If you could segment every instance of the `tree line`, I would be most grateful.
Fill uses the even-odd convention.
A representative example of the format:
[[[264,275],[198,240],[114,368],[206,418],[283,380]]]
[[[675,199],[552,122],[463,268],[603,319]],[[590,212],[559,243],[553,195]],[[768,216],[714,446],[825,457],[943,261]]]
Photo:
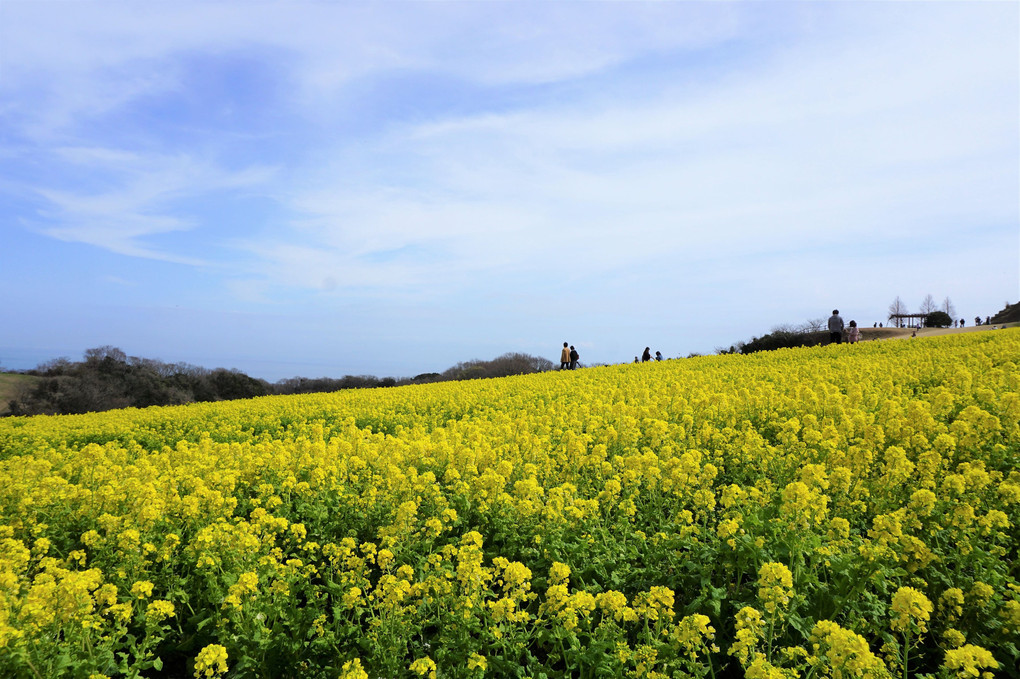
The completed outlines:
[[[959,321],[956,317],[957,312],[950,298],[946,297],[940,305],[931,294],[927,294],[921,303],[918,312],[911,312],[901,298],[897,296],[888,308],[889,313],[888,320],[892,321],[897,327],[904,327],[904,317],[914,314],[920,317],[925,327],[947,327],[953,325],[955,321]]]
[[[507,376],[540,372],[553,369],[553,363],[547,359],[520,353],[508,353],[491,360],[475,360],[459,363],[440,373],[424,373],[411,378],[402,378],[347,375],[341,378],[288,378],[272,383],[233,369],[216,368],[211,370],[185,363],[166,363],[158,360],[128,356],[119,347],[103,346],[86,350],[80,363],[63,358],[44,363],[24,373],[39,378],[9,401],[9,415],[76,414],[130,407],[143,407],[250,398],[263,396],[327,392],[349,389],[387,387],[410,384]]]

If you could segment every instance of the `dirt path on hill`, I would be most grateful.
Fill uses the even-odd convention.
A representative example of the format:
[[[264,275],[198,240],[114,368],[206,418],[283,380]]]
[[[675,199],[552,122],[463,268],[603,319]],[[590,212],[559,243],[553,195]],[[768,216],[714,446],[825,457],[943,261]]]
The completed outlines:
[[[922,328],[918,329],[904,328],[861,328],[861,341],[869,341],[877,339],[909,339],[915,331],[918,338],[964,333],[979,332],[1001,329],[1006,327],[1010,328],[1020,326],[1020,323],[1008,323],[956,328]]]

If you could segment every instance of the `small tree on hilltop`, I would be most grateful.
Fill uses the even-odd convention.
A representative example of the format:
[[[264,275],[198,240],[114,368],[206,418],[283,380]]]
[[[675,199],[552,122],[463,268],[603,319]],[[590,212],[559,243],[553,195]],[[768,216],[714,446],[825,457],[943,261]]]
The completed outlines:
[[[951,299],[947,296],[944,300],[942,305],[941,310],[949,316],[955,319],[956,315],[956,311]]]
[[[902,327],[902,319],[898,317],[909,313],[906,306],[898,295],[889,306],[889,315],[888,319],[894,322],[897,327]]]
[[[928,294],[921,303],[919,311],[923,314],[927,315],[938,310],[939,308],[937,303],[932,295]]]

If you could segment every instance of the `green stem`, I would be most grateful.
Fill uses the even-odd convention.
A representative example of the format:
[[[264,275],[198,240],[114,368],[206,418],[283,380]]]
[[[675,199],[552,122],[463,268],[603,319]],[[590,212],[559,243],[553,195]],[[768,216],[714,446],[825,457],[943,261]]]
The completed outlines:
[[[910,634],[909,630],[904,632],[904,640],[903,667],[904,673],[903,675],[904,679],[909,679],[909,674],[908,667],[909,669]]]
[[[561,634],[557,633],[556,635],[562,658],[563,658],[564,666],[569,671],[569,664],[567,656],[563,642]]]
[[[35,667],[31,661],[26,655],[25,660],[32,672],[37,679],[43,679],[43,678]]]

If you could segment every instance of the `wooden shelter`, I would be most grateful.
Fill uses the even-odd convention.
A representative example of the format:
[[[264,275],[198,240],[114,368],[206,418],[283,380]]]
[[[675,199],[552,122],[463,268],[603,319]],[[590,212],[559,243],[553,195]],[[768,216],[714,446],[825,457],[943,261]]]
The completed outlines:
[[[915,313],[913,314],[890,314],[888,319],[896,322],[897,327],[906,327],[902,324],[905,318],[908,322],[907,327],[923,327],[924,321],[928,314],[924,313]],[[916,326],[911,322],[914,318],[918,320]]]

